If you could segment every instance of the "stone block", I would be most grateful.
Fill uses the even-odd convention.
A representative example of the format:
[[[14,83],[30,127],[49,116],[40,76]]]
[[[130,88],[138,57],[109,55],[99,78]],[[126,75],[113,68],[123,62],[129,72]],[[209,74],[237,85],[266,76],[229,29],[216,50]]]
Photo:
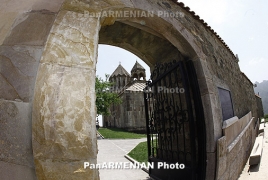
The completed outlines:
[[[207,135],[206,133],[207,146],[206,148],[208,152],[214,152],[216,149],[216,142],[222,135],[222,125],[221,127],[222,120],[221,116],[218,112],[216,108],[215,96],[214,94],[206,94],[201,97],[202,99],[204,111],[206,127],[206,129]],[[215,123],[210,123],[210,122],[214,122]]]
[[[245,154],[244,147],[243,145],[242,149],[244,150],[241,150],[239,156],[238,155],[236,161],[238,162],[237,165],[236,170],[237,168],[237,173],[235,179],[237,179],[242,171],[243,171],[244,168],[246,163],[244,163],[244,159],[245,155],[243,154]]]
[[[8,82],[2,74],[0,74],[0,98],[1,98],[9,100],[20,99],[20,97],[17,93],[13,86],[10,84]]]
[[[238,160],[239,156],[236,156],[236,158],[229,162],[230,164],[229,168],[228,166],[229,170],[229,178],[230,180],[237,179],[240,173],[239,170],[238,166],[239,168],[239,162]]]
[[[227,166],[227,149],[226,138],[224,135],[222,138],[218,139],[217,144],[217,164],[216,175],[216,179],[220,179],[221,176],[226,172]]]
[[[237,128],[238,128],[238,121],[239,121],[237,117],[232,117],[234,118],[231,118],[223,122],[223,134],[225,135],[226,139],[227,146],[229,146],[237,136],[240,132]]]
[[[111,0],[93,1],[87,1],[65,0],[63,5],[62,8],[62,9],[79,12],[82,13],[85,11],[92,12],[97,12],[103,9],[115,8],[122,7],[133,7],[133,4],[131,0],[126,0],[122,1],[118,0]],[[142,2],[141,4],[143,4]]]
[[[237,122],[228,127],[224,129],[223,128],[223,132],[226,137],[227,144],[228,146],[232,143],[239,133],[241,131],[237,131],[237,125],[238,123]]]
[[[249,165],[254,165],[259,164],[262,154],[263,142],[263,136],[260,136],[256,138],[252,151],[250,155],[249,161]]]
[[[37,180],[35,173],[35,169],[33,168],[22,165],[15,164],[2,161],[0,161],[0,171],[1,179],[4,180]]]
[[[84,162],[88,162],[91,164],[96,164],[98,160],[94,159],[88,159],[78,160],[71,162],[67,161],[63,161],[52,159],[36,159],[35,161],[37,174],[38,179],[47,180],[81,180],[86,179],[95,180],[99,180],[99,176],[98,169],[92,169],[88,168],[84,169]]]
[[[216,153],[207,153],[207,160],[206,175],[206,180],[211,180],[217,178],[215,177],[216,167]]]
[[[233,117],[229,119],[224,121],[222,127],[224,129],[230,126],[238,121],[238,117],[236,116],[234,117]]]
[[[61,11],[58,15],[47,41],[46,47],[42,56],[41,63],[53,63],[65,66],[73,67],[72,66],[84,68],[85,67],[89,68],[94,66],[94,69],[96,64],[95,60],[97,52],[98,36],[99,26],[99,22],[97,18],[89,18],[77,13],[73,12],[65,11]]]
[[[51,28],[55,18],[55,14],[48,12],[44,11],[46,12],[42,12],[26,13],[22,14],[20,18],[17,18],[17,20],[13,25],[10,35],[5,39],[3,44],[6,45],[28,45],[43,46],[46,41],[49,32]]]
[[[37,72],[39,63],[43,49],[43,47],[37,46],[0,46],[0,65],[1,63],[0,72],[1,76],[0,77],[1,82],[0,89],[0,98],[11,100],[19,99],[25,102],[31,101],[33,94],[34,86]]]
[[[202,66],[201,66],[203,69],[203,74],[206,78],[211,79],[213,79],[212,71],[209,69],[210,62],[209,64],[206,60],[200,60],[200,62]]]
[[[2,45],[2,44],[5,39],[7,35],[9,35],[10,30],[18,14],[18,12],[7,12],[9,13],[5,12],[5,14],[0,7],[1,12],[0,15],[1,18],[0,25],[1,32],[0,30],[0,45]]]
[[[237,142],[238,141],[243,137],[245,132],[247,132],[247,130],[250,126],[248,119],[250,118],[251,112],[249,113],[243,117],[241,119],[237,120],[237,117],[232,118],[228,120],[226,120],[227,122],[225,123],[224,121],[223,126],[223,132],[226,137],[228,148],[229,149],[234,146]],[[251,120],[250,122],[252,122]]]
[[[97,149],[95,117],[96,119],[95,104],[95,82],[90,79],[95,76],[95,69],[69,67],[53,64],[41,64],[39,70],[36,83],[35,96],[33,103],[33,121],[32,125],[33,131],[33,150],[37,177],[41,179],[84,179],[86,178],[93,179],[97,178],[98,170],[83,170],[83,160],[92,163],[96,163]]]
[[[43,0],[39,0],[35,2],[34,3],[32,7],[32,11],[37,11],[46,10],[52,12],[58,12],[61,6],[64,1],[65,0],[55,0],[51,1]]]
[[[203,78],[198,80],[201,96],[202,95],[203,95],[211,93],[215,93],[216,91],[217,90],[215,85],[211,79],[207,79]]]
[[[92,144],[96,135],[95,121],[90,121],[90,119],[95,119],[95,105],[93,102],[95,101],[94,82],[90,81],[90,77],[93,77],[95,72],[94,70],[76,68],[47,64],[42,64],[39,68],[39,72],[36,84],[33,111],[33,144],[36,157],[42,154],[42,158],[72,159],[89,158],[96,153],[96,145]]]
[[[227,166],[230,166],[230,163],[233,161],[234,161],[239,154],[239,153],[242,148],[242,142],[243,141],[239,140],[227,155],[227,161],[229,164],[227,164]]]
[[[264,131],[264,123],[261,123],[259,127],[259,132],[257,133],[263,133]]]
[[[251,139],[249,139],[246,135],[245,133],[242,139],[243,145],[242,144],[243,148],[242,146],[243,151],[242,149],[240,156],[241,156],[241,172],[243,171],[244,167],[246,164],[248,160],[250,154],[251,148]]]
[[[3,100],[0,100],[0,125],[1,123],[0,130],[0,161],[2,161],[23,166],[30,168],[34,168],[33,159],[32,149],[32,145],[31,140],[32,140],[31,111],[31,105],[28,103],[19,102]],[[15,173],[15,168],[14,171]]]
[[[218,180],[230,180],[229,177],[229,172],[227,171],[221,176],[220,176]]]

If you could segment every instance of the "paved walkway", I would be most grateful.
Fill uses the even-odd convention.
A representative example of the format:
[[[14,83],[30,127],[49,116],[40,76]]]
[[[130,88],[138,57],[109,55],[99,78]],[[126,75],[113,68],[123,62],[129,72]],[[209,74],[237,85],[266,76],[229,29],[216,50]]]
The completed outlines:
[[[131,162],[125,158],[124,155],[128,153],[132,149],[141,142],[146,141],[146,137],[141,139],[137,139],[119,140],[112,140],[104,139],[98,140],[98,150],[99,148],[98,157],[98,164],[106,163],[111,162]],[[147,173],[146,174],[143,170],[137,169],[101,169],[99,170],[100,174],[100,180],[148,180],[150,179]]]
[[[268,168],[268,123],[266,123],[266,127],[264,129],[265,134],[264,132],[265,137],[264,138],[262,155],[260,163],[251,167],[250,168],[248,161],[244,169],[239,178],[239,180],[268,180],[268,172],[267,174]]]

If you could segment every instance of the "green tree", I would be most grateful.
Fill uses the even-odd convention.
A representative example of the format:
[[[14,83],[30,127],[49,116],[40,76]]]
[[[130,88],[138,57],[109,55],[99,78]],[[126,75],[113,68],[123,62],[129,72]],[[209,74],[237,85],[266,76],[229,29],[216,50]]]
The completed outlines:
[[[114,83],[112,83],[108,81],[109,76],[110,75],[106,74],[106,80],[104,80],[100,77],[98,77],[97,75],[95,84],[96,98],[97,116],[100,115],[110,115],[109,108],[112,103],[117,104],[121,103],[121,100],[118,94],[111,92],[110,90],[113,84]]]

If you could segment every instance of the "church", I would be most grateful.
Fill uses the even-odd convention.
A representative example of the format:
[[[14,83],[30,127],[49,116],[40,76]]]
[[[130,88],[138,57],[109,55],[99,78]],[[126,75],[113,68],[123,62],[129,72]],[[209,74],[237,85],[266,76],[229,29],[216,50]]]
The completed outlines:
[[[112,104],[110,108],[110,116],[103,116],[103,127],[112,127],[121,128],[129,131],[138,132],[145,132],[146,128],[146,124],[145,113],[143,89],[145,88],[146,82],[146,72],[144,67],[142,67],[136,60],[136,62],[132,69],[130,75],[120,63],[118,66],[109,78],[109,81],[113,83],[113,87],[111,87],[111,91],[118,93],[119,97],[121,98],[122,102],[121,104]]]

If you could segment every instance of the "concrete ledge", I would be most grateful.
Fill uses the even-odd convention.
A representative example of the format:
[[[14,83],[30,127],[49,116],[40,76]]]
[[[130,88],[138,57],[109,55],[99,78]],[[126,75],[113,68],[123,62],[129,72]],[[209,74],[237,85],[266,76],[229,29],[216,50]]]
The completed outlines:
[[[228,151],[228,153],[233,149],[238,142],[242,137],[246,131],[248,129],[254,118],[253,116],[250,121],[240,134],[236,137],[234,141],[229,145],[227,149]]]
[[[261,157],[262,153],[263,141],[263,136],[258,136],[255,141],[252,151],[250,155],[249,161],[249,165],[254,165],[259,164]]]
[[[224,129],[230,126],[236,122],[238,121],[238,117],[236,116],[233,117],[227,120],[223,121],[222,128],[223,129]]]
[[[140,162],[137,161],[126,154],[126,155],[123,156],[134,164],[139,166],[137,167],[141,167],[141,169],[145,172],[149,174],[149,169],[142,167],[142,164],[141,166]]]

